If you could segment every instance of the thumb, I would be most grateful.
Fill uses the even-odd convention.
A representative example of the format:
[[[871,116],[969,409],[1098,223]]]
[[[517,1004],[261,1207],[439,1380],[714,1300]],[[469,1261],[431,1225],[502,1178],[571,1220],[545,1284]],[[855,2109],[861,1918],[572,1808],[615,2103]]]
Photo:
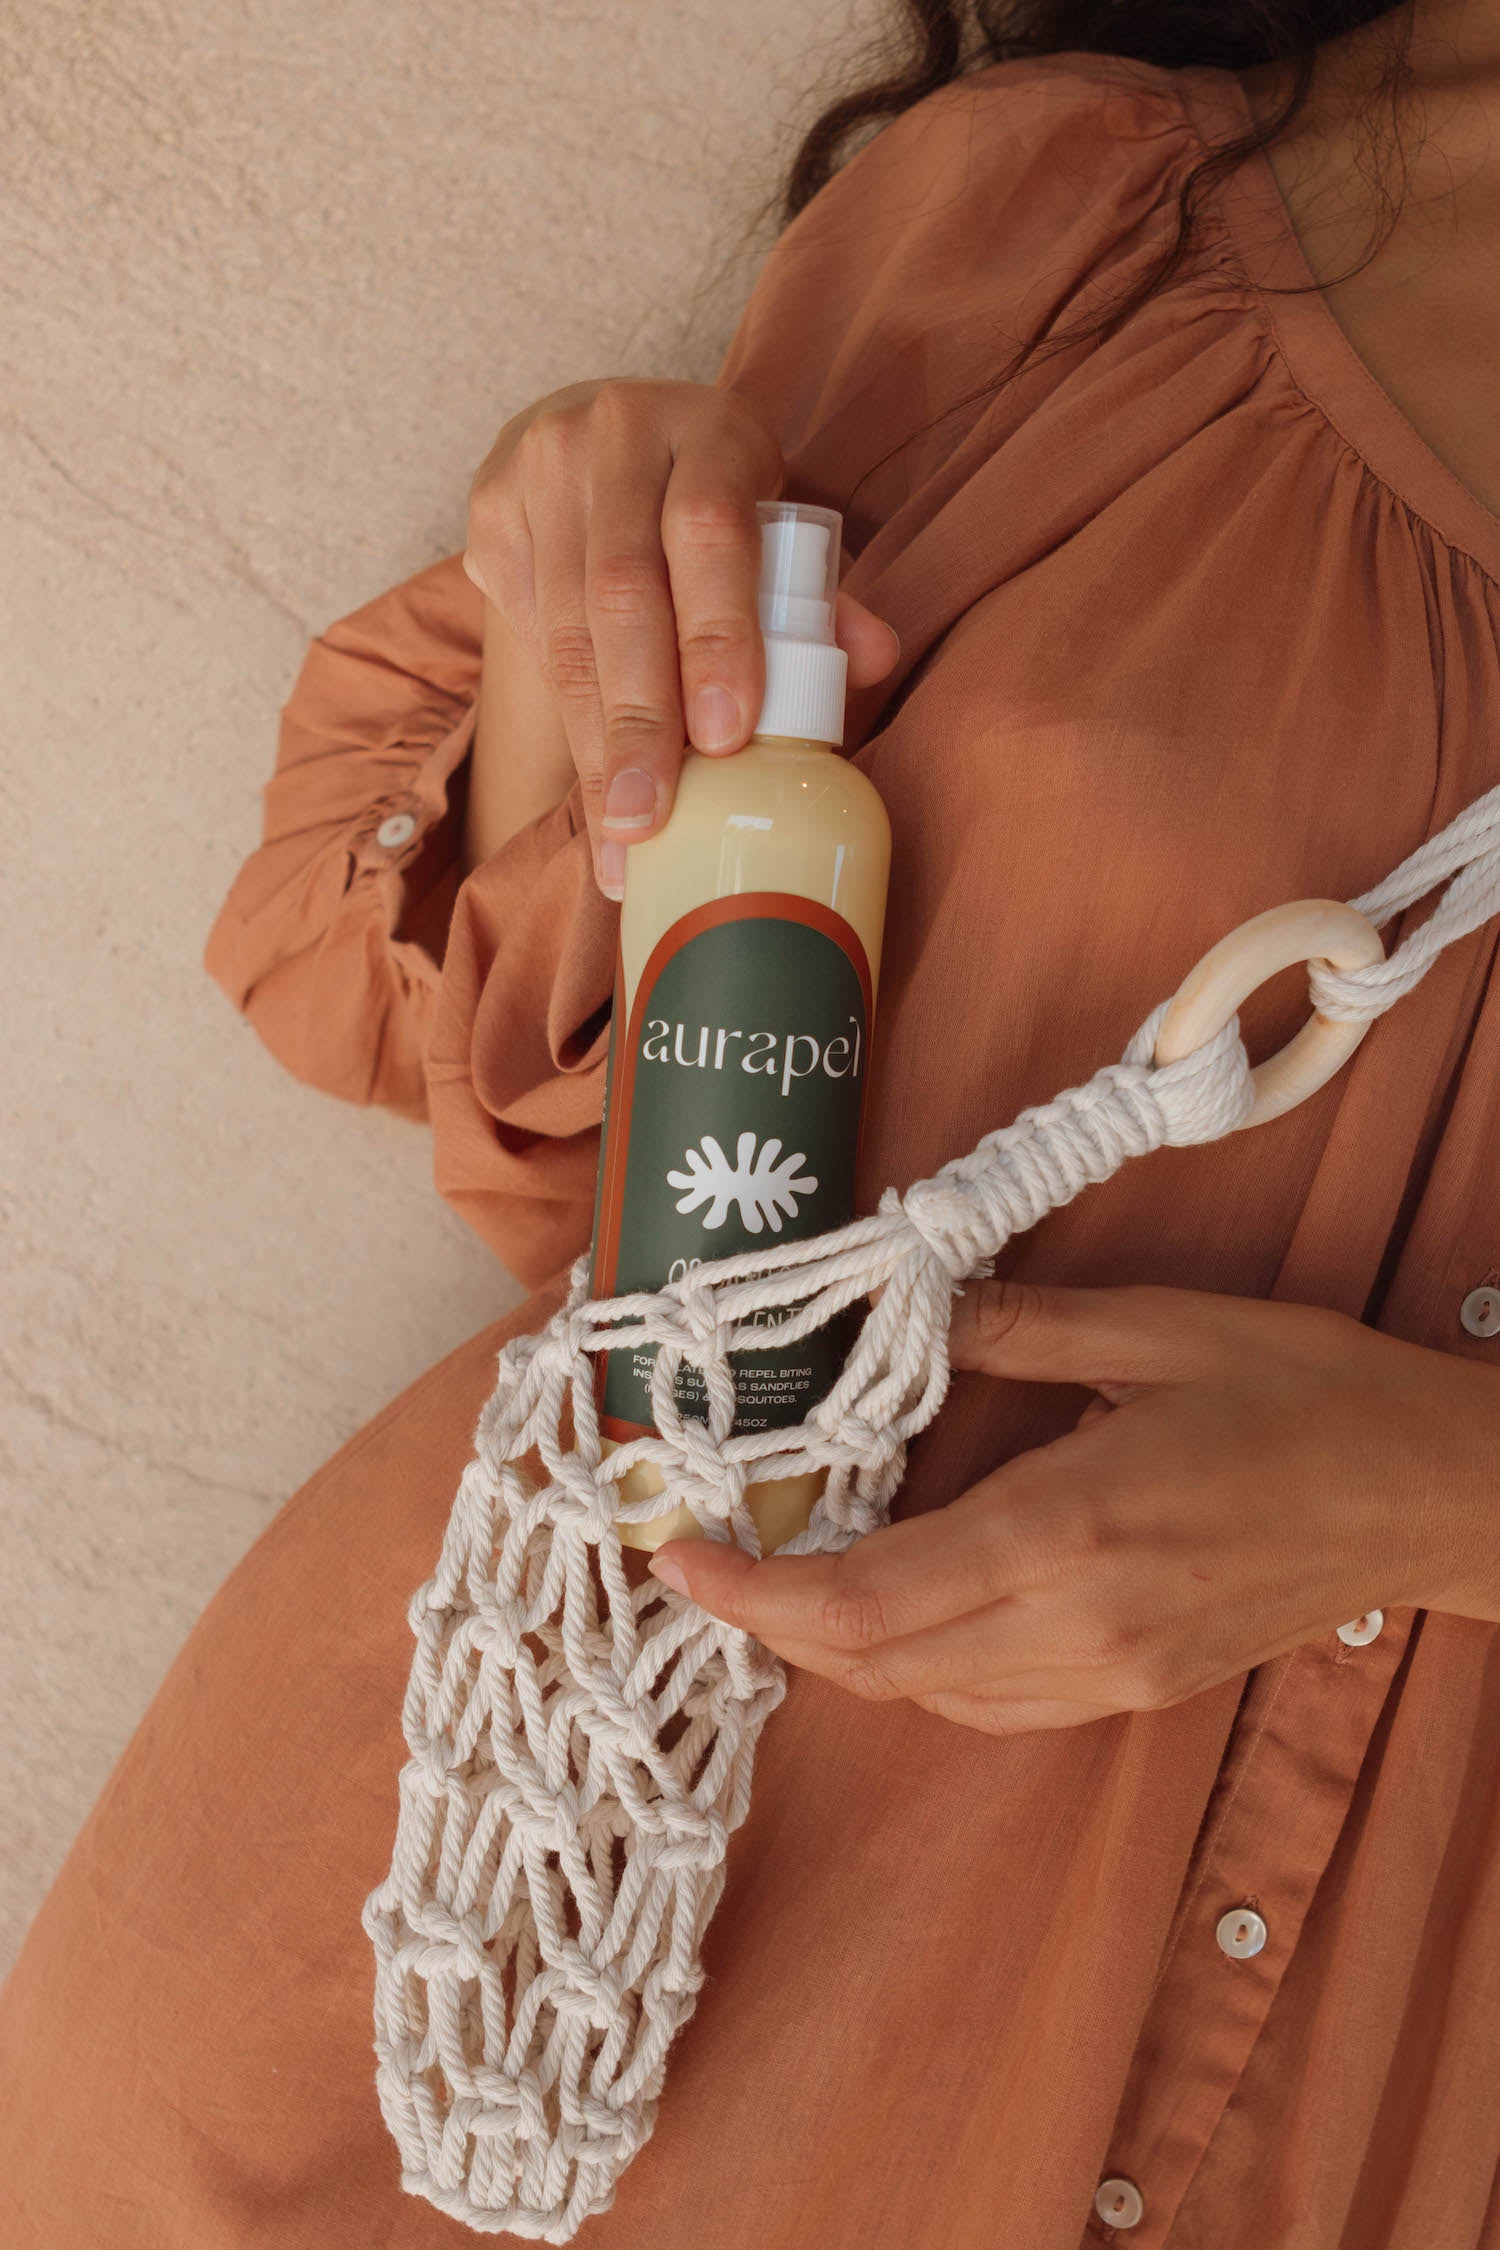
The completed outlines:
[[[952,1365],[1015,1380],[1082,1384],[1112,1397],[1137,1388],[1186,1380],[1202,1371],[1211,1351],[1201,1300],[1195,1292],[1144,1286],[1072,1288],[1003,1279],[967,1283],[955,1305],[949,1337]]]
[[[733,1622],[734,1596],[741,1581],[756,1567],[753,1558],[732,1541],[689,1537],[670,1540],[652,1553],[647,1566],[652,1575],[728,1622]]]

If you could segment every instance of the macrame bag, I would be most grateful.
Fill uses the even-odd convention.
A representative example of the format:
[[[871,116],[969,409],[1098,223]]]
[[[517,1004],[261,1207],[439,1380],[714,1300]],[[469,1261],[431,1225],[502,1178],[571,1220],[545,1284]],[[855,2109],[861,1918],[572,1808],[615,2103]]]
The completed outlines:
[[[948,1384],[947,1333],[953,1297],[1018,1234],[1137,1155],[1216,1139],[1293,1106],[1339,1066],[1373,1020],[1414,987],[1443,948],[1500,912],[1500,788],[1492,790],[1351,907],[1318,900],[1274,909],[1228,936],[1134,1035],[1121,1061],[1013,1122],[865,1218],[813,1239],[707,1262],[662,1291],[590,1301],[585,1258],[574,1267],[567,1300],[541,1333],[505,1345],[434,1572],[408,1611],[416,1647],[402,1718],[407,1745],[391,1870],[363,1909],[376,1957],[375,2044],[379,2101],[402,2158],[404,2187],[477,2231],[563,2243],[611,2202],[620,2174],[651,2133],[670,2041],[693,2011],[703,1935],[724,1882],[727,1839],[746,1814],[757,1737],[786,1688],[782,1666],[757,1643],[656,1582],[628,1583],[617,1526],[685,1503],[706,1533],[760,1552],[745,1493],[754,1482],[822,1470],[827,1481],[808,1528],[781,1553],[839,1551],[885,1522],[911,1440],[936,1415]],[[780,1348],[879,1290],[834,1387],[801,1425],[734,1435],[733,1356],[765,1347],[755,1315],[776,1307]],[[593,1397],[596,1354],[654,1344],[654,1435],[603,1454]],[[1283,1053],[1252,1072],[1233,1011],[1263,978],[1305,959],[1316,1014]],[[1445,882],[1440,903],[1387,960],[1376,930]],[[641,1460],[657,1466],[666,1490],[622,1508],[616,1485]],[[674,1393],[681,1367],[702,1369],[708,1420],[681,1416]]]

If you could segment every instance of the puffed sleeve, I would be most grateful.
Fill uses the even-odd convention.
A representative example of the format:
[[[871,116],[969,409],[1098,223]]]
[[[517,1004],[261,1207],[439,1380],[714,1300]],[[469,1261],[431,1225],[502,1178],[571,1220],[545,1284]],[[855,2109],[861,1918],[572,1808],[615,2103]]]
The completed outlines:
[[[1123,58],[1078,53],[997,63],[970,71],[889,121],[847,160],[769,248],[716,380],[756,402],[782,443],[788,495],[840,508],[848,550],[856,560],[894,516],[903,549],[969,470],[964,448],[971,435],[995,452],[1096,347],[1088,326],[1155,271],[1183,181],[1204,155],[1170,73]],[[1013,382],[998,379],[1029,345],[1048,343]],[[924,617],[896,621],[904,641],[921,633]]]
[[[462,770],[472,741],[482,646],[482,600],[454,555],[418,574],[332,626],[311,644],[281,718],[275,768],[263,794],[262,839],[237,876],[208,937],[204,964],[272,1053],[295,1077],[352,1102],[380,1104],[417,1119],[427,1115],[424,1063],[429,1025],[441,978],[448,922],[461,874]]]

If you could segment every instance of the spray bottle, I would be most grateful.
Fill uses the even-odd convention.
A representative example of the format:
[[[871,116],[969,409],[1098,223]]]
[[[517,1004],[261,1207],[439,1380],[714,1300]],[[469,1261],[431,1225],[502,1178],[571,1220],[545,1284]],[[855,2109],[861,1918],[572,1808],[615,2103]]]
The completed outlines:
[[[766,657],[765,695],[754,736],[739,753],[717,757],[688,752],[669,819],[656,837],[630,848],[622,907],[592,1263],[594,1297],[658,1288],[705,1260],[829,1230],[854,1216],[854,1176],[869,1058],[890,852],[890,825],[874,786],[835,750],[843,738],[847,659],[833,637],[842,519],[831,509],[779,501],[758,504],[763,552],[758,606]],[[856,1315],[785,1348],[736,1354],[736,1430],[799,1422],[834,1383]],[[652,1347],[601,1358],[599,1410],[606,1444],[649,1431]],[[766,1552],[805,1529],[823,1479],[817,1473],[752,1484],[748,1498]],[[700,1529],[681,1506],[621,1531],[625,1544],[648,1549]],[[624,1503],[663,1489],[658,1472],[641,1463],[620,1483]],[[701,1378],[684,1368],[677,1381],[679,1409],[704,1414]]]

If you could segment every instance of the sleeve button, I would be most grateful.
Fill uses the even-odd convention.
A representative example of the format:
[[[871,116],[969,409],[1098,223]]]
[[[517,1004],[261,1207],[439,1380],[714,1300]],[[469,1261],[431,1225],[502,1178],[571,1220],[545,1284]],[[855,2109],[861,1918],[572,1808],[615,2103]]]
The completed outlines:
[[[386,850],[397,850],[405,846],[416,833],[416,821],[411,815],[404,813],[389,815],[381,824],[376,833],[376,843]]]

